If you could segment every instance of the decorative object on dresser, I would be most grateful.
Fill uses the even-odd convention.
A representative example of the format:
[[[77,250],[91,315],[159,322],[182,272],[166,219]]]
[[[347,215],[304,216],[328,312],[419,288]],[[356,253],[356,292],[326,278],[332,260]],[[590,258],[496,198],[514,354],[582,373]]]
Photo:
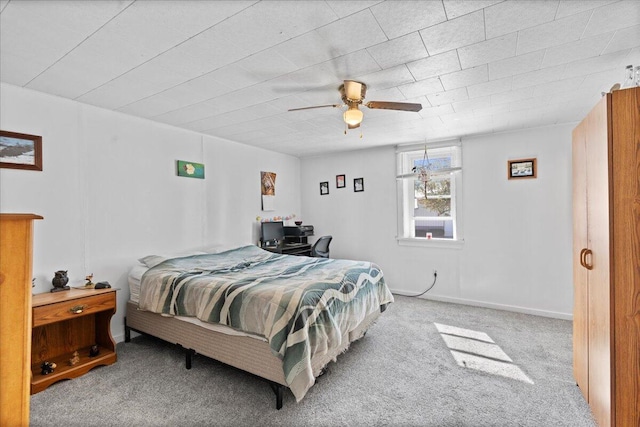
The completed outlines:
[[[640,323],[638,322],[640,309],[640,213],[638,209],[640,173],[640,87],[615,91],[605,95],[573,132],[573,267],[574,289],[573,338],[573,369],[576,382],[590,406],[595,419],[601,427],[640,426],[640,402],[638,395],[640,388]]]
[[[57,368],[57,364],[52,362],[45,361],[40,365],[41,371],[41,375],[46,375],[50,374],[54,372],[55,368]]]
[[[33,322],[31,352],[32,365],[31,394],[38,393],[57,381],[75,378],[82,375],[97,366],[114,364],[117,359],[115,344],[110,331],[111,318],[116,311],[116,289],[91,290],[83,289],[71,289],[67,292],[37,294],[33,296]],[[43,362],[57,363],[55,371],[43,376],[40,369]]]
[[[106,289],[111,288],[111,286],[109,282],[105,281],[102,281],[95,284],[95,289]]]
[[[73,356],[70,360],[69,358],[69,365],[72,366],[73,366],[79,363],[80,359],[78,350],[73,352]]]
[[[86,287],[84,288],[90,289],[94,288],[95,284],[92,282],[93,276],[93,272],[85,277],[86,282],[84,286]]]
[[[0,130],[0,168],[22,169],[29,170],[42,171],[42,137],[40,136],[19,133]]]
[[[32,214],[4,214],[0,215],[0,382],[0,426],[29,425],[29,419],[31,360],[31,332],[32,261],[33,222],[43,217]]]
[[[49,292],[56,292],[68,290],[71,288],[67,284],[69,280],[67,274],[67,270],[59,270],[54,273],[54,278],[52,279],[52,283],[54,287]]]

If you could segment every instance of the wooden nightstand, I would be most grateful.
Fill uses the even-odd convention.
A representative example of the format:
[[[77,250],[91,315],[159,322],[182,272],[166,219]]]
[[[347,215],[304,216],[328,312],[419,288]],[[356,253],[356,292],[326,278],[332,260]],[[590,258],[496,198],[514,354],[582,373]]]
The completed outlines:
[[[57,381],[75,378],[84,374],[96,366],[113,364],[117,359],[115,344],[110,331],[110,319],[116,311],[116,289],[93,290],[72,289],[62,292],[37,294],[33,296],[32,303],[33,317],[31,359],[31,394],[38,393]],[[46,375],[41,375],[41,364],[45,361],[56,363],[55,371]],[[99,352],[97,356],[90,357],[90,346],[98,344]],[[80,360],[72,366],[69,361],[73,356],[74,351],[78,351]]]

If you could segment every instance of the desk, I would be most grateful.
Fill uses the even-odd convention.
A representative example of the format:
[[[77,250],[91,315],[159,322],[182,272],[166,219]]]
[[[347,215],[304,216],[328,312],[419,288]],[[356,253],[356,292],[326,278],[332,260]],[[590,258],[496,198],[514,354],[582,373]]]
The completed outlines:
[[[270,252],[282,254],[304,256],[311,256],[311,244],[305,243],[298,243],[294,244],[287,243],[271,246],[264,246],[261,248]]]

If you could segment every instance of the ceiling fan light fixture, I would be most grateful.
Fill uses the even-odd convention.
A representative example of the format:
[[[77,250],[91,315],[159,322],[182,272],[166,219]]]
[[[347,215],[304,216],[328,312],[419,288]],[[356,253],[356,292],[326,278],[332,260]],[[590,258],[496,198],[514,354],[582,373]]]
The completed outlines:
[[[347,111],[344,112],[343,117],[344,121],[349,125],[353,126],[357,125],[361,123],[363,119],[363,113],[359,110],[357,106],[350,106]]]
[[[344,90],[346,98],[351,101],[361,101],[364,96],[363,92],[363,88],[364,84],[360,82],[351,80],[344,80]]]

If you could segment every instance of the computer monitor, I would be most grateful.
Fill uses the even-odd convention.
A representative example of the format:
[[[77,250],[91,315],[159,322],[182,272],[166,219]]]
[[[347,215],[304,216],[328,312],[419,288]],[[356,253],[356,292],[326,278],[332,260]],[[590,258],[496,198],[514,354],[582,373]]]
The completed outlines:
[[[272,244],[275,245],[279,241],[284,240],[284,227],[282,221],[274,221],[270,222],[263,222],[261,226],[262,240],[263,244],[266,245]]]

